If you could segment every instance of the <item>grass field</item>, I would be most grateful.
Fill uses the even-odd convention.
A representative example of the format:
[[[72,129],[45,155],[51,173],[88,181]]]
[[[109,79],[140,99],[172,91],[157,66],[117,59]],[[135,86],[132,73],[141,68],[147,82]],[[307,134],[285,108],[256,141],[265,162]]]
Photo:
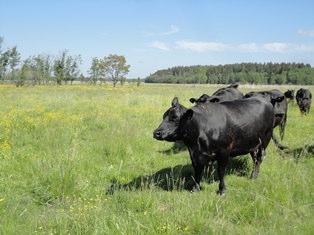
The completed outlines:
[[[266,160],[262,163],[259,178],[253,181],[248,178],[253,165],[249,156],[235,158],[226,176],[227,192],[223,197],[216,195],[217,183],[213,174],[208,172],[202,182],[202,192],[193,194],[186,190],[193,172],[187,151],[179,151],[170,143],[157,141],[152,138],[152,132],[159,125],[164,111],[168,108],[173,97],[177,95],[184,105],[190,106],[188,99],[206,93],[211,93],[218,88],[214,86],[172,85],[145,85],[138,87],[130,85],[113,89],[111,85],[95,86],[27,87],[23,88],[1,85],[0,91],[0,234],[185,234],[314,234],[314,106],[309,115],[302,117],[296,105],[290,104],[284,144],[290,146],[294,154],[280,154],[271,142],[268,148]],[[253,88],[240,88],[244,93]],[[310,146],[307,151],[302,149],[306,145]]]

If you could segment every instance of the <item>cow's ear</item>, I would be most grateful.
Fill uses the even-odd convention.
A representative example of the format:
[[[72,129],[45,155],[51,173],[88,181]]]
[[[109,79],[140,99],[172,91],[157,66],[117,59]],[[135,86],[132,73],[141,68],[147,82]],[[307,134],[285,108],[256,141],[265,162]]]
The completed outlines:
[[[221,100],[217,97],[214,97],[210,99],[210,102],[213,103],[219,102]]]
[[[193,116],[194,113],[192,109],[188,109],[184,114],[184,116],[183,116],[185,120],[190,120]]]
[[[211,97],[205,94],[204,94],[200,97],[202,98],[199,98],[198,102],[203,103],[204,103],[211,99]]]
[[[232,88],[236,88],[237,89],[239,85],[240,84],[232,84],[228,87]]]
[[[244,98],[250,98],[251,96],[252,95],[248,93],[244,95]]]
[[[177,97],[174,97],[171,104],[173,108],[174,107],[177,106],[179,104],[178,99]]]
[[[191,98],[189,100],[191,103],[195,103],[197,100],[195,98]]]
[[[271,102],[274,106],[275,103],[279,103],[284,100],[285,96],[281,96],[277,97],[271,98]]]

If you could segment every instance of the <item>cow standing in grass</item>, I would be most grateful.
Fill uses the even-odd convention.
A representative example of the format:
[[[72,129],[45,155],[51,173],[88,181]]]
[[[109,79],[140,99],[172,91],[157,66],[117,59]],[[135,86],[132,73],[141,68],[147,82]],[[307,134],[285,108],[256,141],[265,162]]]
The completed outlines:
[[[296,96],[297,103],[302,114],[308,114],[310,110],[311,104],[312,96],[311,92],[307,89],[304,89],[302,88],[297,91]]]
[[[271,104],[260,98],[243,99],[239,100],[213,103],[209,102],[201,103],[189,109],[186,108],[179,103],[177,98],[174,98],[170,108],[164,113],[162,122],[153,134],[154,138],[158,140],[164,140],[172,142],[179,141],[183,141],[188,148],[194,171],[195,184],[192,191],[200,191],[200,182],[204,168],[210,161],[216,160],[218,163],[219,186],[218,193],[223,194],[226,188],[224,181],[225,171],[230,158],[233,157],[250,153],[254,163],[254,168],[251,177],[257,178],[265,150],[272,136],[274,117],[274,110]]]
[[[288,106],[287,101],[285,96],[281,91],[274,89],[275,90],[266,91],[250,92],[245,95],[244,98],[259,97],[264,99],[268,102],[272,103],[274,107],[274,123],[273,127],[275,128],[275,127],[279,126],[279,129],[280,139],[283,140],[287,119],[287,112]],[[281,144],[277,137],[273,134],[272,138],[276,146],[280,149],[286,149],[287,147]],[[276,102],[272,101],[276,100]]]

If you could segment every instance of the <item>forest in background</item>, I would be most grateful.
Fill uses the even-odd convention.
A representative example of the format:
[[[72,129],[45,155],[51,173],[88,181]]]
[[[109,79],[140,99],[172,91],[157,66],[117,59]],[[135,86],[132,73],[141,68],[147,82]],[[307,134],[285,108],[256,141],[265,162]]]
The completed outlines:
[[[93,84],[111,81],[114,86],[119,82],[123,85],[125,81],[136,81],[139,86],[141,79],[126,79],[130,66],[124,56],[112,54],[99,58],[96,57],[92,58],[91,65],[86,76],[81,70],[82,58],[80,55],[71,55],[66,49],[57,56],[42,54],[31,56],[24,60],[21,59],[21,54],[16,47],[2,49],[3,38],[0,37],[0,82],[5,83],[14,83],[18,86],[28,85],[63,84],[72,83],[76,81]],[[314,69],[310,64],[298,63],[240,63],[220,65],[208,65],[178,66],[166,69],[159,70],[143,79],[147,83],[164,83],[189,84],[193,83],[202,84],[226,84],[237,83],[260,84],[289,84],[314,85]]]
[[[151,83],[176,83],[180,84],[185,83],[214,84],[246,83],[251,84],[291,84],[314,85],[314,68],[312,68],[310,64],[298,63],[270,63],[240,63],[221,65],[207,65],[185,66],[178,66],[157,71],[146,78],[144,82]]]

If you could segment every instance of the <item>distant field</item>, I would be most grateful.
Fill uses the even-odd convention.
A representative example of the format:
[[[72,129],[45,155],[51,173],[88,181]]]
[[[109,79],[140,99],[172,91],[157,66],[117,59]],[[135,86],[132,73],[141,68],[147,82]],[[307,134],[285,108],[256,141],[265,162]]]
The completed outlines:
[[[224,197],[216,195],[217,183],[214,179],[214,174],[207,173],[202,182],[203,191],[191,194],[186,188],[190,181],[190,176],[193,172],[187,150],[180,151],[170,143],[157,141],[152,138],[152,132],[159,125],[164,111],[168,108],[173,97],[177,95],[184,105],[190,107],[189,98],[199,96],[204,93],[211,93],[218,88],[212,85],[142,85],[138,87],[132,84],[114,88],[110,85],[94,86],[75,85],[71,86],[44,86],[16,88],[9,85],[0,85],[0,234],[182,234],[314,234],[314,110],[313,103],[310,115],[302,117],[296,104],[290,104],[284,143],[294,150],[293,154],[281,155],[270,142],[265,161],[261,164],[261,171],[258,180],[250,180],[248,176],[252,167],[251,157],[246,156],[235,159],[226,176],[227,192]],[[274,88],[269,86],[239,86],[243,92],[259,89]],[[288,87],[278,87],[285,92]],[[305,151],[304,146],[311,146]],[[313,95],[314,87],[310,87]]]

